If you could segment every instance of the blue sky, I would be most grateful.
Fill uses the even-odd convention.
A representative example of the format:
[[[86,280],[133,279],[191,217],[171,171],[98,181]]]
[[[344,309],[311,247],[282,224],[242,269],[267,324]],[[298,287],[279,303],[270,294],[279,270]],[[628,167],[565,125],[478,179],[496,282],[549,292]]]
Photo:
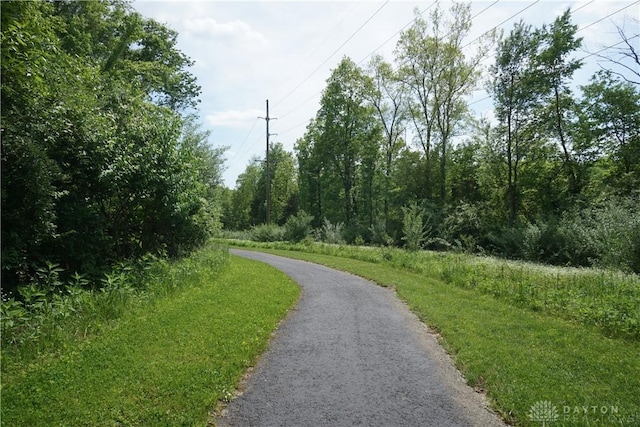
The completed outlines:
[[[265,99],[270,100],[270,116],[277,119],[270,122],[270,132],[279,134],[271,137],[272,142],[281,142],[289,151],[304,133],[308,121],[315,116],[326,80],[343,56],[347,55],[357,63],[366,64],[372,54],[379,53],[391,62],[399,31],[413,20],[415,7],[422,11],[431,5],[433,1],[286,1],[136,0],[132,6],[145,16],[161,21],[178,32],[178,48],[196,62],[192,70],[202,88],[199,112],[204,127],[212,131],[210,143],[215,146],[228,146],[225,179],[226,186],[233,188],[238,175],[243,172],[252,157],[265,155],[265,121],[256,117],[265,115]],[[472,1],[472,15],[476,15],[468,42],[521,11],[523,11],[498,27],[508,32],[519,19],[537,27],[551,22],[569,6],[575,11],[572,21],[579,26],[578,35],[584,38],[582,50],[575,54],[579,59],[620,41],[615,25],[623,23],[625,17],[639,19],[640,1],[582,0],[578,1],[524,0]],[[490,114],[491,103],[481,85],[469,98],[477,114]],[[585,58],[585,66],[575,74],[575,85],[586,84],[593,73],[599,69],[597,56]],[[638,35],[639,27],[627,19],[627,34]],[[441,1],[443,8],[447,9],[451,2]],[[488,58],[484,65],[490,65],[492,60]]]

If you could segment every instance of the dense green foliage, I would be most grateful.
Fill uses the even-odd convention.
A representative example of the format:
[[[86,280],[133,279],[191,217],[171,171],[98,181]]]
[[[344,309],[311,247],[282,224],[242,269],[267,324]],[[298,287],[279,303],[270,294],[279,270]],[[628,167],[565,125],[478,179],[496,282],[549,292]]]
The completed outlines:
[[[455,249],[563,265],[608,267],[640,272],[640,87],[614,72],[600,71],[588,82],[576,82],[574,74],[587,59],[577,60],[582,45],[569,10],[537,29],[521,21],[504,34],[487,34],[472,43],[465,42],[472,22],[469,5],[455,3],[447,12],[437,5],[427,18],[417,13],[413,24],[401,33],[392,63],[376,55],[363,69],[345,56],[329,77],[316,115],[294,147],[298,169],[287,188],[297,188],[285,197],[298,202],[277,221],[283,225],[296,208],[311,214],[316,230],[327,224],[342,224],[340,240],[350,243],[393,244],[410,248]],[[264,212],[246,208],[250,205],[264,209],[265,201],[262,166],[256,160],[241,176],[230,198],[243,215],[232,213],[224,224],[230,229],[245,230],[264,221]],[[483,81],[495,105],[492,119],[472,117],[467,97]],[[492,48],[496,56],[483,75],[482,63]],[[631,53],[621,60],[633,60]]]
[[[200,130],[194,118],[182,114],[196,105],[200,89],[188,69],[193,63],[176,48],[177,33],[158,22],[141,17],[123,0],[87,1],[33,2],[11,1],[1,3],[2,23],[2,286],[5,294],[37,279],[38,270],[50,262],[64,270],[59,272],[65,282],[74,272],[86,275],[95,282],[110,266],[124,259],[134,259],[146,253],[164,253],[175,255],[203,244],[218,224],[219,211],[216,187],[220,180],[222,150],[209,148],[206,132]]]
[[[39,311],[56,330],[57,341],[55,351],[49,350],[36,355],[32,348],[22,345],[2,345],[2,425],[21,426],[70,425],[206,425],[217,404],[229,400],[246,370],[265,349],[274,328],[297,298],[300,289],[282,273],[264,264],[233,257],[219,248],[205,247],[178,261],[148,260],[143,274],[132,271],[123,272],[105,292],[82,292],[69,296],[68,316],[65,320],[53,312]],[[97,313],[106,310],[122,311],[118,317],[102,318]],[[40,343],[54,344],[52,334],[41,337]],[[132,282],[141,282],[141,286],[131,289]],[[87,335],[85,325],[95,325]]]

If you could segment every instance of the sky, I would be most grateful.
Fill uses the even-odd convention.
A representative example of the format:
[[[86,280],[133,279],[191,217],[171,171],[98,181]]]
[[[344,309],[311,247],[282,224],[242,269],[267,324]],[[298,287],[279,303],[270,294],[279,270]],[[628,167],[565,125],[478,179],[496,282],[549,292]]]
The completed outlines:
[[[226,187],[234,188],[238,177],[255,156],[264,158],[266,145],[265,119],[267,99],[269,108],[271,143],[280,142],[291,152],[296,140],[304,135],[309,120],[315,117],[327,78],[345,55],[364,68],[373,54],[381,54],[388,62],[393,62],[393,52],[401,30],[409,28],[416,8],[426,17],[435,7],[431,1],[229,1],[207,0],[134,0],[133,7],[144,16],[165,24],[179,33],[177,48],[196,62],[190,71],[196,76],[202,89],[198,111],[203,128],[211,130],[210,145],[227,147],[224,180]],[[495,26],[507,33],[519,19],[536,27],[549,24],[570,6],[573,11],[572,22],[578,26],[578,36],[583,38],[583,47],[574,56],[584,58],[585,66],[574,75],[575,86],[587,84],[590,78],[604,63],[595,55],[588,55],[620,42],[616,26],[626,23],[625,30],[628,35],[637,35],[640,29],[627,18],[640,18],[640,0],[622,1],[602,0],[555,1],[551,0],[485,0],[472,2],[473,27],[466,39],[469,43]],[[481,83],[468,99],[476,115],[491,115],[492,103]],[[452,2],[441,0],[440,4],[445,11]],[[483,64],[488,67],[493,61],[489,56]],[[640,37],[633,40],[638,46]]]

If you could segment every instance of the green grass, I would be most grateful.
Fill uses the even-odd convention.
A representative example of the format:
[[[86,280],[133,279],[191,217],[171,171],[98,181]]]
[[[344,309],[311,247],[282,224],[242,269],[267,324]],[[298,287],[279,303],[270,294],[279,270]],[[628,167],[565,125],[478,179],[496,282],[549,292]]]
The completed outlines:
[[[258,243],[243,241],[233,241],[234,245],[299,251],[361,260],[423,274],[443,282],[467,289],[471,289],[506,301],[515,306],[549,314],[585,325],[598,327],[608,337],[640,340],[640,276],[614,271],[557,267],[456,253],[431,252],[427,251],[411,252],[394,248],[377,248],[314,244]]]
[[[116,321],[92,337],[67,344],[66,348],[44,353],[25,363],[11,359],[11,353],[4,357],[2,383],[2,425],[11,426],[147,425],[152,426],[205,425],[218,402],[229,399],[246,369],[255,363],[257,356],[265,350],[271,333],[297,299],[300,289],[282,273],[263,264],[231,256],[228,267],[211,266],[206,263],[207,256],[200,256],[201,262],[188,262],[189,270],[175,268],[172,274],[184,273],[181,278],[175,278],[178,288],[152,301],[132,307]]]
[[[473,270],[478,263],[485,262],[481,276],[490,268],[500,269],[501,262],[457,255],[453,256],[434,254],[429,269],[416,265],[425,254],[407,254],[404,262],[407,266],[393,265],[380,258],[380,251],[368,248],[333,248],[334,253],[345,255],[352,258],[301,252],[305,249],[318,251],[327,249],[296,245],[296,251],[261,249],[279,255],[311,261],[356,274],[386,286],[393,286],[398,294],[423,321],[440,334],[442,344],[451,354],[470,385],[485,390],[494,408],[510,424],[526,426],[540,426],[540,422],[530,419],[529,410],[539,401],[549,401],[557,408],[559,419],[553,425],[572,426],[595,425],[640,425],[640,342],[629,337],[615,338],[606,336],[607,331],[597,325],[586,324],[554,311],[534,307],[484,290],[477,286],[453,285],[461,277],[473,277]],[[547,275],[549,270],[540,266],[521,264],[506,264],[517,268],[519,276],[534,280],[537,275]],[[522,280],[511,280],[506,276],[497,279],[506,294],[509,287],[518,289]],[[457,268],[449,266],[449,282],[443,280],[442,274],[451,258],[464,265]],[[554,274],[562,274],[561,269],[553,269]],[[354,258],[371,259],[365,262]],[[568,271],[569,276],[578,272]]]

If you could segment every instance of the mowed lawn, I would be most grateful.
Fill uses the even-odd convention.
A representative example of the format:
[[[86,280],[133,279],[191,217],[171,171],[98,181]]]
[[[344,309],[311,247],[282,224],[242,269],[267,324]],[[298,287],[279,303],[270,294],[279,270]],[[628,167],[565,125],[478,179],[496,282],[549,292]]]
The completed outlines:
[[[299,245],[295,251],[257,248],[266,252],[309,261],[350,272],[396,290],[399,297],[437,334],[442,344],[450,354],[470,385],[487,395],[493,408],[512,426],[540,426],[544,420],[547,426],[578,426],[595,425],[640,426],[640,341],[608,337],[599,329],[521,307],[475,290],[465,289],[442,281],[427,272],[416,272],[380,263],[314,253],[303,252]],[[470,256],[470,262],[477,263],[477,259]]]
[[[298,297],[300,288],[284,274],[264,264],[232,256],[231,260],[221,273],[208,271],[205,264],[183,284],[183,288],[171,295],[134,309],[93,339],[63,350],[60,354],[40,357],[26,367],[13,364],[15,370],[2,373],[2,426],[109,426],[114,425],[167,426],[206,425],[218,403],[229,399],[242,376],[266,348],[272,332]]]

